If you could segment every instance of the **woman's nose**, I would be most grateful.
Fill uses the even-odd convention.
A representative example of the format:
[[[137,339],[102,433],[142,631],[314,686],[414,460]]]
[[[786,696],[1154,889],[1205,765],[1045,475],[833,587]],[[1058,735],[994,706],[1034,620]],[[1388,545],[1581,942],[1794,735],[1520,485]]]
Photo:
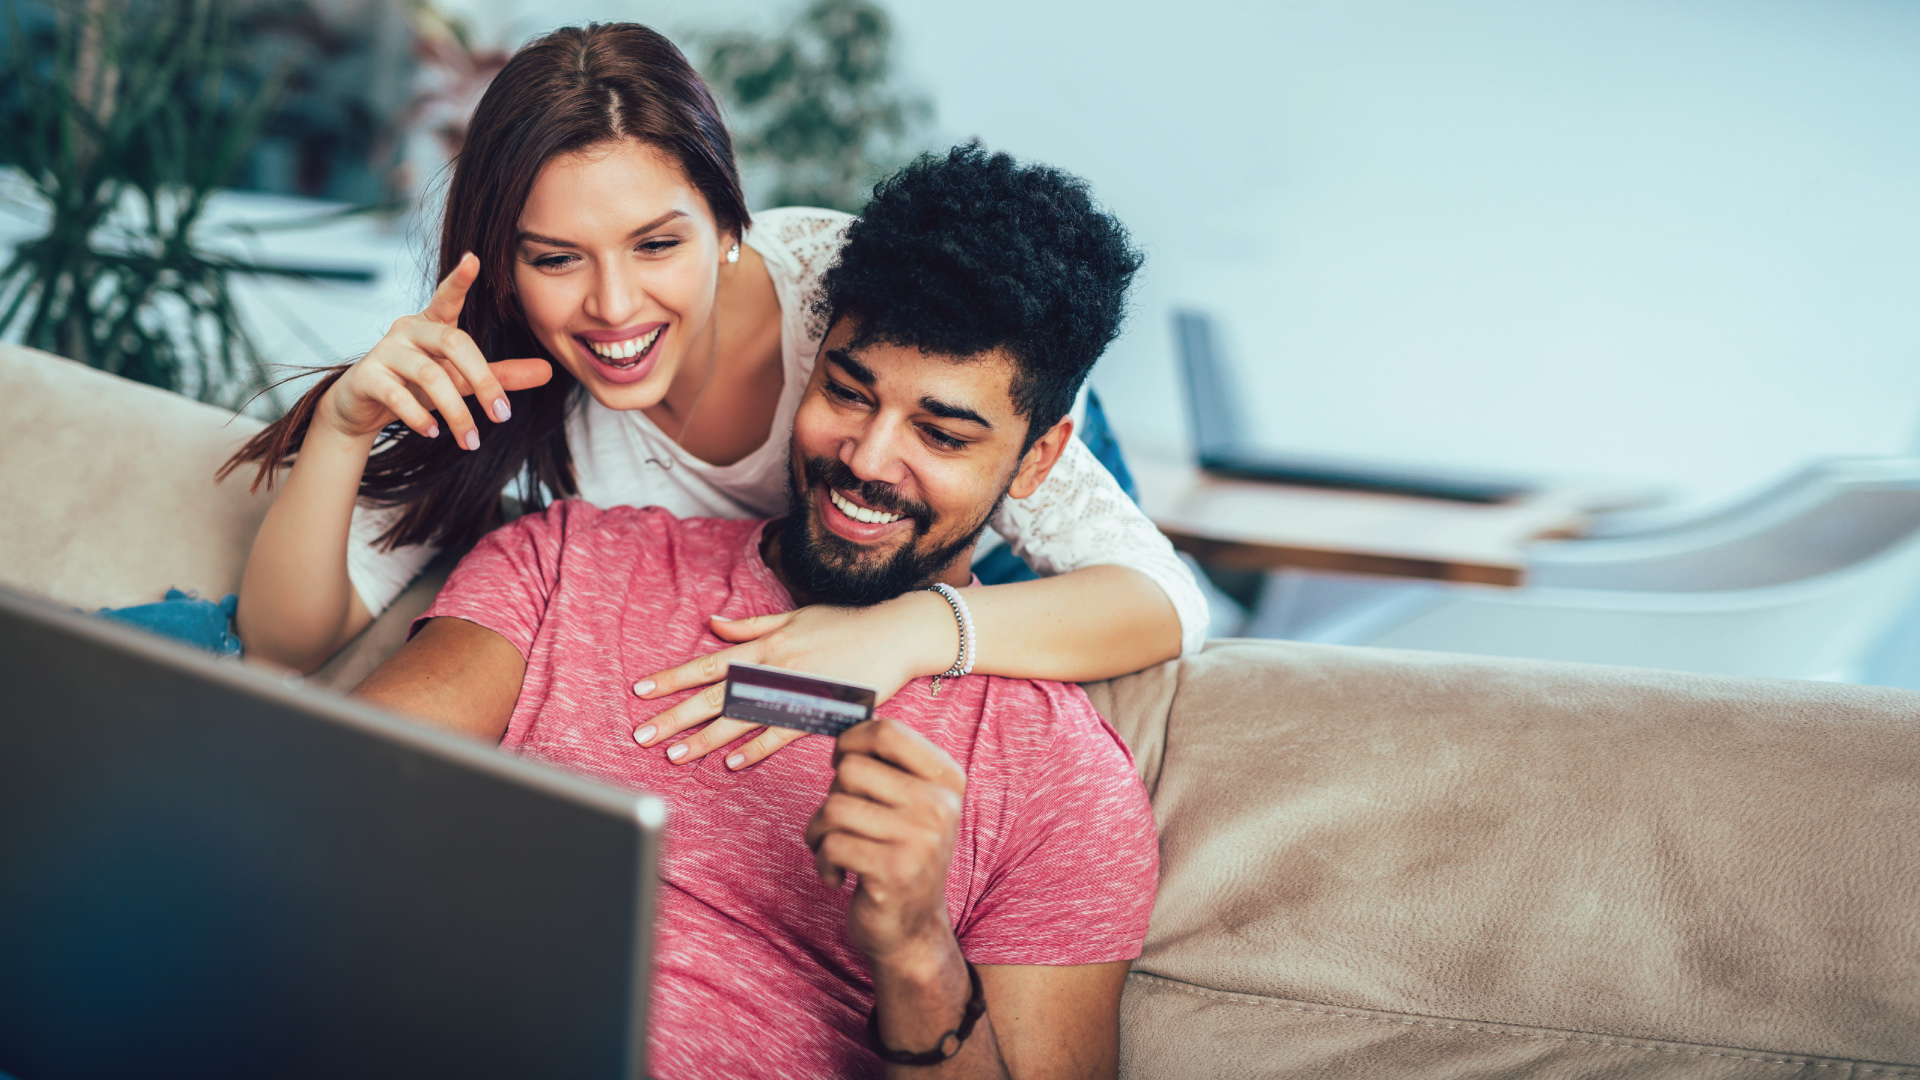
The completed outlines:
[[[617,266],[603,266],[597,272],[596,280],[584,306],[588,316],[618,328],[629,321],[641,305],[637,284],[629,279]]]

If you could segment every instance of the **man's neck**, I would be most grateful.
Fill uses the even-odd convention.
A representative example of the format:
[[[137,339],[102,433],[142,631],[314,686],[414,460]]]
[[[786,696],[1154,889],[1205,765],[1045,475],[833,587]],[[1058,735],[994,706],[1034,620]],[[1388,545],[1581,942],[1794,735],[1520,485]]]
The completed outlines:
[[[805,607],[822,601],[798,587],[787,578],[780,555],[780,538],[783,519],[776,518],[766,523],[763,527],[759,548],[760,556],[768,569],[792,597],[797,607]],[[942,583],[958,588],[970,586],[973,576],[971,568],[974,545],[968,544],[944,569],[922,584],[926,586]]]

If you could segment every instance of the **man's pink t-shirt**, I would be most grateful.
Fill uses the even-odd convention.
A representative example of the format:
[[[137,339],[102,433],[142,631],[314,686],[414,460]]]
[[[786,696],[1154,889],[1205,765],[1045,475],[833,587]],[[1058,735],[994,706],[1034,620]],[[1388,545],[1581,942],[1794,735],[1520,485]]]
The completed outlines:
[[[633,742],[633,730],[687,694],[646,702],[630,693],[635,680],[728,646],[709,631],[709,614],[738,618],[791,610],[794,603],[759,555],[762,521],[676,518],[665,510],[561,502],[490,534],[462,561],[426,616],[455,616],[498,632],[527,658],[526,676],[502,746],[611,783],[654,792],[669,803],[656,929],[649,1068],[659,1078],[880,1075],[881,1065],[864,1045],[864,1021],[872,1002],[868,964],[846,936],[845,916],[853,884],[831,890],[819,882],[802,831],[832,782],[830,738],[807,735],[753,768],[733,773],[719,750],[685,767]],[[947,681],[936,698],[925,678],[910,683],[877,711],[926,733],[964,768],[968,782],[947,886],[947,909],[962,951],[975,964],[1070,965],[1127,960],[1139,956],[1155,895],[1159,859],[1151,809],[1128,750],[1077,686],[971,675]]]

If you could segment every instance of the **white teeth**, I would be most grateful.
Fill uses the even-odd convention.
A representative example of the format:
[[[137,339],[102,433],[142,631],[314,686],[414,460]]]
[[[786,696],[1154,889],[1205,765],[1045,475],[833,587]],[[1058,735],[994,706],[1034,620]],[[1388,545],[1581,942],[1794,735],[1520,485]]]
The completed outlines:
[[[665,327],[661,327],[641,337],[613,343],[588,342],[589,349],[604,359],[615,361],[623,361],[644,354]]]
[[[867,523],[889,523],[900,519],[904,515],[886,513],[861,507],[844,498],[838,491],[830,489],[829,496],[834,505],[850,518]]]

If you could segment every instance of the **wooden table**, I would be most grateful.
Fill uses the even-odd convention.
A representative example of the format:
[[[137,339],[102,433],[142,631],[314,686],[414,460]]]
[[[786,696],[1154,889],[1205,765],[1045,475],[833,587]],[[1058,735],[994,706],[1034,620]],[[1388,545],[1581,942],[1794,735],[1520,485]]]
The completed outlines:
[[[1590,513],[1643,503],[1648,493],[1592,486],[1545,487],[1533,497],[1502,504],[1483,504],[1208,477],[1190,464],[1129,456],[1146,515],[1179,547],[1206,565],[1220,569],[1262,571],[1289,567],[1511,586],[1522,585],[1525,573],[1524,545],[1534,540],[1579,536]]]

